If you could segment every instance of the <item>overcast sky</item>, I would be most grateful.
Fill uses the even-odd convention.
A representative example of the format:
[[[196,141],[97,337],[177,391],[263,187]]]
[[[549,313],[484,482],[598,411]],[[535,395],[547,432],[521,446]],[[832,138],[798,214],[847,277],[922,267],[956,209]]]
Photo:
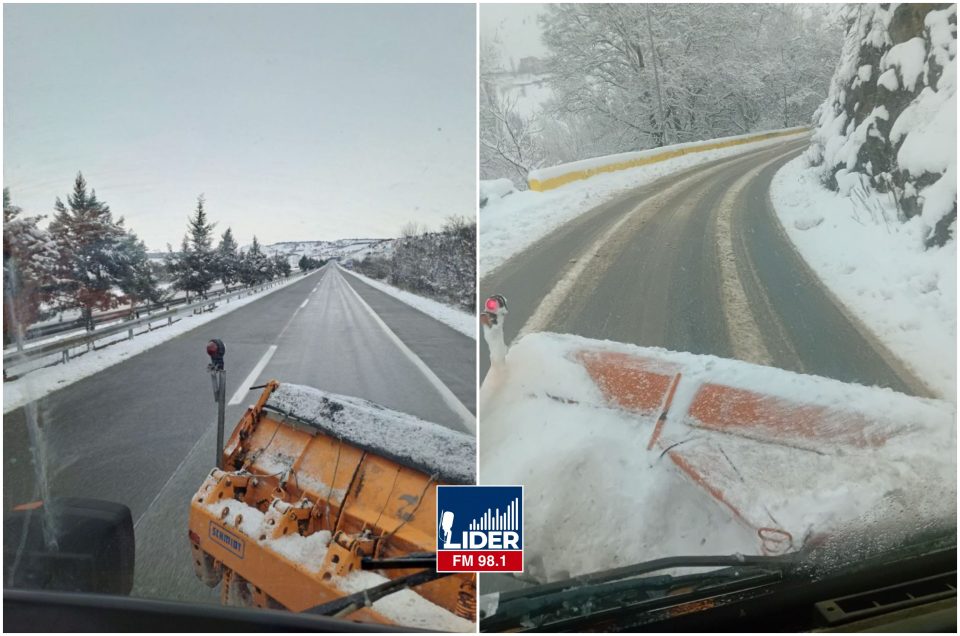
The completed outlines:
[[[537,18],[544,10],[544,4],[480,4],[480,37],[485,40],[497,40],[505,70],[510,68],[511,57],[516,65],[523,56],[543,57],[547,56],[547,50],[541,41],[541,31]]]
[[[15,203],[31,214],[50,213],[55,198],[69,192],[78,169],[102,198],[155,250],[178,244],[198,194],[204,193],[219,234],[229,225],[243,245],[255,234],[264,244],[284,240],[395,236],[410,219],[437,228],[450,214],[475,215],[475,9],[473,5],[4,5],[4,181]]]

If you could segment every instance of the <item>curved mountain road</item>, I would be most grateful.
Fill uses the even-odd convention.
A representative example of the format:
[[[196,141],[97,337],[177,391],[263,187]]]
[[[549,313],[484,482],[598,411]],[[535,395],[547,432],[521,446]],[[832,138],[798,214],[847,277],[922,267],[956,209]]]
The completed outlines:
[[[772,177],[781,166],[801,152],[809,142],[805,139],[791,140],[699,166],[626,193],[587,212],[507,261],[481,281],[481,294],[505,294],[509,310],[505,326],[507,341],[532,331],[551,331],[731,358],[920,395],[930,393],[826,289],[797,254],[775,216],[768,194]],[[486,343],[481,343],[481,376],[490,364]]]

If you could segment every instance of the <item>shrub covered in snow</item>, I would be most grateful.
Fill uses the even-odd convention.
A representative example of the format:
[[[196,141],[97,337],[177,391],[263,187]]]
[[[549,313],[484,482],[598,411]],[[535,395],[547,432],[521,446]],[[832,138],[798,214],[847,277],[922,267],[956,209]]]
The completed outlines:
[[[476,223],[468,223],[462,220],[453,219],[440,231],[405,236],[394,241],[392,257],[369,256],[353,266],[359,271],[372,278],[384,279],[391,285],[457,306],[471,313],[475,312],[476,284]]]
[[[956,5],[906,4],[851,4],[845,11],[847,29],[841,60],[832,81],[829,95],[816,114],[817,128],[807,157],[812,166],[819,166],[821,180],[828,188],[842,193],[876,198],[877,194],[892,198],[901,222],[917,217],[924,226],[924,243],[927,247],[943,245],[955,235],[956,201]]]

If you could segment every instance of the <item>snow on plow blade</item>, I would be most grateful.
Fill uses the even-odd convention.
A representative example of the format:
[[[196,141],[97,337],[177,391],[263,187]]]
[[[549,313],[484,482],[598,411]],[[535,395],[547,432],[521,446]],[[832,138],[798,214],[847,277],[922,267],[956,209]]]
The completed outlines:
[[[559,543],[590,524],[617,527],[616,533],[594,532],[588,540],[618,554],[607,566],[673,554],[730,553],[777,554],[801,549],[859,519],[884,517],[888,510],[919,525],[955,517],[955,408],[953,404],[730,360],[540,332],[524,337],[511,348],[504,363],[492,367],[481,391],[484,433],[481,439],[481,483],[507,483],[536,480],[545,501],[554,496],[574,497],[577,489],[590,499],[585,511],[562,513],[549,505],[527,505],[527,535],[537,541],[537,527],[552,535],[531,551],[545,562],[546,577],[595,571],[605,564],[582,562],[574,555],[561,555]],[[512,468],[527,452],[524,471]]]
[[[224,450],[224,470],[213,469],[191,502],[190,539],[197,576],[211,587],[222,582],[221,599],[226,604],[306,610],[419,571],[415,568],[368,570],[361,565],[364,558],[382,560],[435,552],[436,485],[475,483],[475,443],[473,437],[355,398],[328,393],[308,387],[271,382],[237,425]],[[430,629],[472,629],[475,600],[474,575],[457,575],[435,580],[401,591],[348,615],[350,619],[410,625]]]

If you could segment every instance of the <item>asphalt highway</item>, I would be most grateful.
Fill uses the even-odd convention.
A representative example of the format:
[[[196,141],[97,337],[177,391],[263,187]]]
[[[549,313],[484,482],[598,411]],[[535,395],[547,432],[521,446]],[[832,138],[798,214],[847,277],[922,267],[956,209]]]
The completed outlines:
[[[164,599],[217,602],[217,595],[195,579],[186,532],[189,500],[216,462],[216,407],[207,370],[206,341],[219,337],[226,345],[227,392],[226,435],[258,394],[245,388],[273,379],[360,397],[462,431],[472,432],[475,409],[475,341],[366,284],[331,264],[295,283],[39,400],[38,406],[51,496],[93,497],[127,504],[133,513],[137,549],[134,594]],[[23,408],[4,416],[4,510],[37,498],[37,482]]]

